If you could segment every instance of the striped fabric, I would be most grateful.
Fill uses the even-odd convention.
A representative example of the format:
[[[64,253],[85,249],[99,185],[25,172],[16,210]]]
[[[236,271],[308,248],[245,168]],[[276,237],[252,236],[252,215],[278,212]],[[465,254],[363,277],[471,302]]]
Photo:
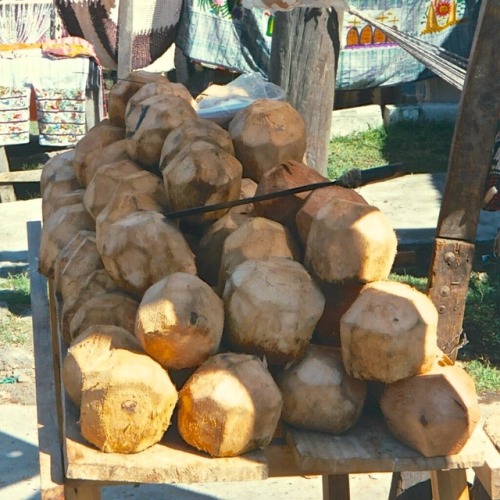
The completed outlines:
[[[71,35],[84,38],[93,44],[98,57],[103,67],[116,70],[118,57],[118,22],[119,0],[55,0],[61,17],[68,31]],[[174,42],[181,11],[182,0],[142,0],[134,2],[132,18],[132,69],[143,68],[159,58]]]

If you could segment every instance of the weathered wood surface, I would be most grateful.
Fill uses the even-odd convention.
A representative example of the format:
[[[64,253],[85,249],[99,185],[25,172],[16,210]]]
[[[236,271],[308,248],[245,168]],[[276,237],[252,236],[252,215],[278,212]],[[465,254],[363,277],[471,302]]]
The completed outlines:
[[[481,443],[485,456],[485,462],[483,466],[479,467],[474,467],[474,472],[484,488],[492,499],[500,499],[500,453],[486,434],[481,435]]]
[[[13,186],[8,184],[6,185],[0,185],[0,203],[4,203],[9,202],[16,201],[16,198]],[[7,173],[9,173],[9,163],[5,148],[6,147],[0,146],[0,175]]]
[[[438,345],[451,359],[456,359],[458,346],[460,345],[465,303],[473,261],[474,247],[472,243],[436,238],[434,246],[434,252],[429,277],[427,294],[438,310]]]
[[[47,291],[47,280],[38,273],[38,252],[41,234],[41,227],[40,222],[28,222],[27,229],[29,254],[29,267],[35,359],[35,367],[39,452],[41,488],[42,499],[47,500],[58,498],[63,498],[64,488],[64,480],[62,452],[57,415],[57,404],[55,386],[53,376],[53,359],[51,341],[49,306]]]
[[[333,109],[336,68],[339,50],[339,26],[337,14],[333,9],[298,8],[288,12],[276,12],[271,52],[270,81],[280,86],[286,91],[287,99],[302,115],[306,124],[308,139],[306,155],[306,163],[323,175],[326,175],[332,114]]]
[[[0,186],[6,184],[10,184],[18,182],[39,182],[41,177],[42,169],[37,169],[35,170],[31,170],[11,172],[0,172]]]
[[[469,494],[466,474],[466,470],[460,469],[453,469],[455,470],[443,471],[432,471],[431,476],[432,496],[433,500],[469,500]]]
[[[118,79],[125,79],[132,70],[132,48],[133,42],[132,35],[134,2],[137,0],[121,0],[119,5],[118,14],[118,24],[120,28],[118,35],[118,60],[117,75]]]
[[[342,474],[340,475],[324,475],[322,478],[323,500],[350,500],[350,491],[349,474]]]
[[[484,464],[484,452],[482,448],[484,435],[484,431],[479,426],[459,454],[450,456],[427,458],[403,444],[390,434],[382,419],[367,416],[363,416],[354,428],[341,435],[336,436],[322,433],[303,431],[288,427],[286,431],[287,442],[294,452],[300,467],[306,470],[313,470],[326,474],[332,474],[407,471],[423,471],[478,467]]]
[[[500,3],[496,0],[484,0],[482,3],[459,109],[449,160],[447,177],[438,224],[437,237],[474,242],[476,233],[480,209],[482,204],[486,179],[489,171],[497,122],[500,116],[500,66],[498,62],[498,48],[500,44]]]

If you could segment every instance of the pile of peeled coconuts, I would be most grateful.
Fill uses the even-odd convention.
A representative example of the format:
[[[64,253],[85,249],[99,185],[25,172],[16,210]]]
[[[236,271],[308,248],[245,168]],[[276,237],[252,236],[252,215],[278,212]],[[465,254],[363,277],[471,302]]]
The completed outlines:
[[[216,457],[236,456],[270,443],[280,420],[296,428],[338,434],[355,426],[368,401],[380,408],[390,431],[403,442],[426,456],[454,454],[462,448],[480,418],[473,380],[462,369],[449,361],[437,347],[438,312],[428,297],[410,286],[387,280],[398,248],[395,233],[385,215],[353,190],[336,186],[178,219],[170,217],[169,212],[241,199],[327,179],[302,162],[307,142],[304,120],[288,102],[258,99],[235,115],[226,128],[197,117],[196,105],[187,89],[159,74],[136,71],[112,87],[108,97],[109,117],[92,128],[73,150],[52,157],[42,172],[43,223],[39,270],[53,281],[58,299],[58,317],[61,336],[69,348],[63,364],[63,383],[70,398],[79,408],[82,437],[104,452],[136,453],[160,441],[172,421],[187,444]]]

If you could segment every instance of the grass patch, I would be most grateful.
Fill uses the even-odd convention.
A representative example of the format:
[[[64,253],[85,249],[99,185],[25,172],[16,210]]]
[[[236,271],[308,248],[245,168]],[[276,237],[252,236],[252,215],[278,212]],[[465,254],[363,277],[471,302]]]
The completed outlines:
[[[487,392],[496,392],[500,391],[500,370],[496,367],[492,365],[488,360],[476,359],[467,362],[463,362],[462,365],[467,372],[473,379],[475,383],[476,390],[479,394]]]
[[[330,142],[328,166],[328,176],[332,179],[336,178],[346,171],[352,168],[359,168],[363,169],[390,163],[403,162],[406,167],[413,172],[424,172],[429,173],[446,172],[454,128],[454,124],[443,122],[421,122],[403,121],[395,124],[387,130],[383,127],[358,133],[345,137],[336,137]]]
[[[475,357],[481,357],[487,360],[500,364],[500,268],[489,272],[473,272],[471,275],[466,303],[463,327],[469,342],[462,350],[463,356],[469,359]]]
[[[0,279],[0,302],[6,303],[10,311],[15,314],[23,314],[30,305],[30,285],[28,273],[22,273],[15,275],[9,275],[8,278]]]
[[[32,329],[31,318],[26,315],[30,307],[30,284],[27,272],[15,275],[10,275],[6,278],[0,279],[0,303],[6,303],[8,310],[0,314],[0,347],[7,346],[24,346],[32,343]]]

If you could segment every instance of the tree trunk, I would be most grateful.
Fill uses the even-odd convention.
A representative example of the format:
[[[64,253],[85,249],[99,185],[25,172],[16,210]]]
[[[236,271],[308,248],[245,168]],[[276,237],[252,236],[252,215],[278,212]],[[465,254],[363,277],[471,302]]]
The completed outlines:
[[[334,9],[299,8],[286,12],[276,12],[271,54],[270,80],[285,89],[288,101],[301,113],[305,120],[308,137],[306,156],[306,163],[322,174],[326,176],[331,123],[334,97],[336,69],[339,51],[339,28],[338,15]]]

